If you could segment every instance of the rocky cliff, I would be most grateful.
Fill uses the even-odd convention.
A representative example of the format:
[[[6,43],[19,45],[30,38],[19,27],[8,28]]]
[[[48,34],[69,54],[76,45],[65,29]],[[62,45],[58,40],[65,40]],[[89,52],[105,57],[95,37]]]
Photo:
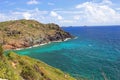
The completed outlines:
[[[38,44],[46,43],[54,41],[63,41],[67,38],[72,38],[72,37],[69,33],[64,31],[56,24],[52,23],[46,24],[40,23],[34,20],[23,20],[25,19],[21,20],[9,21],[4,22],[0,22],[0,43],[3,45],[4,49],[11,49],[24,48],[32,46]]]

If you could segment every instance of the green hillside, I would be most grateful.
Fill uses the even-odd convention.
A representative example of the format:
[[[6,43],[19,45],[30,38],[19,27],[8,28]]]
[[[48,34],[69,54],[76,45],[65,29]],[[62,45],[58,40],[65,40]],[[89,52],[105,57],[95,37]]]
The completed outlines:
[[[26,56],[20,56],[15,53],[11,52],[10,53],[5,56],[4,55],[1,59],[0,57],[0,78],[4,79],[13,80],[76,80],[68,75],[69,74],[64,73],[58,69],[52,67],[38,60],[36,60]]]

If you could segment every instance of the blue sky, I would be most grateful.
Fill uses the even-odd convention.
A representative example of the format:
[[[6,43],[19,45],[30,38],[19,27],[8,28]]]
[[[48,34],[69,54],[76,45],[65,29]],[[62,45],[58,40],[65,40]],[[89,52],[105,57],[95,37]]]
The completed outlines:
[[[120,0],[0,0],[0,22],[9,20],[26,19],[34,19],[40,22],[45,23],[56,23],[62,26],[76,26],[91,25],[120,25]]]

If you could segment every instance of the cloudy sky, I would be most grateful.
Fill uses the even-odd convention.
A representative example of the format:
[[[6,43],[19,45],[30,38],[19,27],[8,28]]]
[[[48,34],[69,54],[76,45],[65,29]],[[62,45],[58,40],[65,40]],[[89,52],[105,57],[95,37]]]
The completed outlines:
[[[120,25],[120,0],[0,0],[0,22],[9,20],[24,19],[34,19],[40,22],[47,23],[56,23],[62,26],[71,26],[75,25],[79,26],[88,25]]]

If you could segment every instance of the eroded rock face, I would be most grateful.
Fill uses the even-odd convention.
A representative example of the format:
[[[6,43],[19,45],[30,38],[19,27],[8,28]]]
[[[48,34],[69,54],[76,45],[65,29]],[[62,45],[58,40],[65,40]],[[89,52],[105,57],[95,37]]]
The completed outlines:
[[[10,21],[4,22],[0,22],[0,35],[1,33],[0,39],[0,43],[3,44],[4,49],[11,49],[24,48],[32,46],[37,44],[46,43],[53,41],[63,41],[67,38],[73,38],[73,36],[67,32],[63,31],[58,25],[53,23],[47,24],[43,24],[33,20],[17,20],[15,21]]]

